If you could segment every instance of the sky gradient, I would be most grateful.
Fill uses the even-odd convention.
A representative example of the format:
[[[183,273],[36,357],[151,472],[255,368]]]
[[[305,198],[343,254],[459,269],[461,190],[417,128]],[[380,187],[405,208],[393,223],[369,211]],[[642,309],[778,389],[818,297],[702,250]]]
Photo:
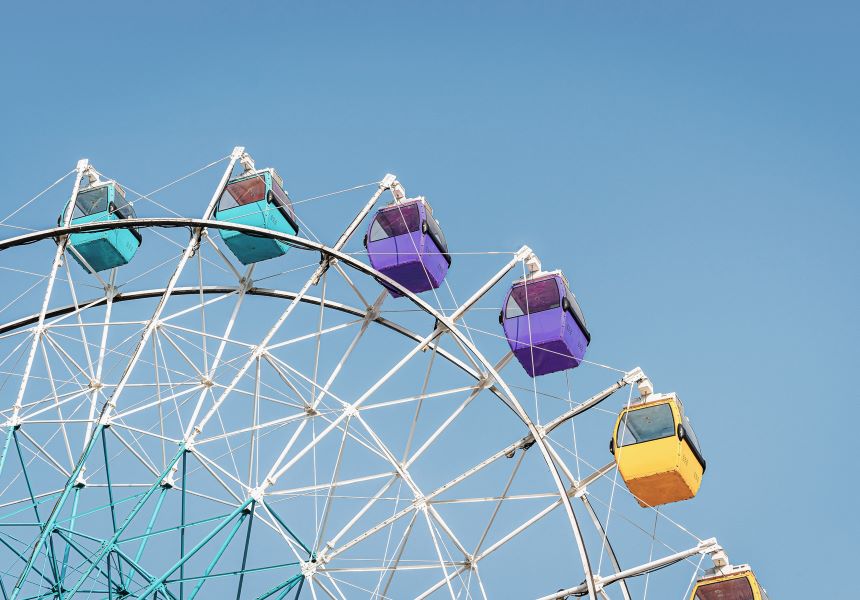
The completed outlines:
[[[774,598],[846,598],[837,574],[850,570],[858,528],[854,431],[858,415],[857,373],[860,140],[860,8],[849,2],[551,2],[531,3],[255,3],[253,9],[223,2],[63,5],[49,8],[19,3],[5,9],[0,29],[2,160],[7,169],[0,211],[4,215],[86,156],[107,173],[120,173],[147,190],[241,146],[277,165],[294,197],[303,198],[397,173],[409,191],[429,196],[447,234],[463,250],[512,250],[527,242],[548,267],[564,267],[590,321],[593,359],[622,367],[641,365],[659,386],[680,392],[709,459],[701,495],[683,511],[683,523],[721,539],[734,562],[751,562]]]

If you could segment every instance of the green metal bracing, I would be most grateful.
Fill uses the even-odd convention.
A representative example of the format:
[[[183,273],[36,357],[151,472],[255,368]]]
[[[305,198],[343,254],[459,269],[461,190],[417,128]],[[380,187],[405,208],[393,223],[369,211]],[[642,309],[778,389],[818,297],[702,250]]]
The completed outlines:
[[[87,488],[74,488],[72,496],[72,512],[67,519],[56,519],[50,540],[57,538],[64,547],[63,560],[59,562],[60,581],[69,576],[78,577],[78,583],[69,588],[57,583],[34,563],[30,570],[40,576],[50,591],[36,596],[21,596],[21,600],[32,600],[36,598],[69,598],[88,594],[94,597],[111,599],[157,597],[169,600],[179,600],[167,586],[184,583],[194,583],[189,600],[202,597],[204,584],[212,579],[235,578],[241,583],[246,575],[286,569],[298,569],[298,561],[259,567],[247,567],[247,554],[251,541],[251,528],[254,518],[256,504],[251,498],[226,515],[185,522],[185,529],[216,522],[216,526],[175,564],[159,577],[149,572],[139,563],[151,538],[179,531],[179,526],[156,530],[155,524],[171,488],[162,486],[151,515],[147,516],[145,533],[123,539],[120,535],[130,519],[117,524],[116,533],[104,540],[75,530],[75,522],[85,514],[78,510],[80,499]],[[176,571],[229,525],[229,531],[201,574],[170,579],[170,575]],[[242,562],[239,569],[218,572],[214,569],[247,522],[247,526],[242,545]],[[303,576],[297,572],[264,594],[262,598],[285,598],[290,591],[300,592]],[[117,505],[127,502],[127,499],[118,500],[114,497],[112,501],[86,511],[90,515],[115,512]],[[22,563],[27,563],[29,558],[17,550],[0,535],[0,543],[15,554]],[[97,542],[102,550],[95,553],[75,541],[75,536],[90,542]],[[138,515],[144,501],[153,494],[147,492],[133,496],[137,501],[135,508]],[[93,587],[91,574],[97,575],[105,588]],[[143,578],[144,590],[135,590],[134,578]],[[127,554],[122,548],[130,544],[136,548],[134,557]],[[43,522],[21,523],[22,526],[43,527]],[[0,591],[4,600],[11,596],[4,586]],[[292,532],[278,515],[276,519],[285,530]],[[9,515],[0,515],[0,522],[5,522]],[[303,547],[308,547],[297,537],[296,542]],[[237,594],[241,594],[241,587],[237,587]],[[113,538],[116,543],[108,545]],[[77,557],[78,563],[70,558]]]

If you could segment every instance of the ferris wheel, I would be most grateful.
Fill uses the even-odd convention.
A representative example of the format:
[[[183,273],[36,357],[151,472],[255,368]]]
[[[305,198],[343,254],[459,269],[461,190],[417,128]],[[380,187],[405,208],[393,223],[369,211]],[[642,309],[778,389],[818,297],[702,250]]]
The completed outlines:
[[[0,242],[0,388],[6,401],[0,412],[0,593],[4,599],[68,598],[251,599],[333,598],[648,598],[767,600],[750,567],[732,565],[715,538],[700,538],[676,522],[666,505],[695,498],[707,467],[704,454],[679,396],[654,384],[639,367],[616,369],[585,358],[592,334],[571,283],[560,270],[547,270],[528,246],[508,252],[460,252],[443,234],[444,201],[434,210],[425,197],[410,197],[396,176],[293,203],[276,169],[258,167],[244,148],[149,193],[139,193],[85,161],[0,222],[18,231]],[[183,216],[173,209],[192,203],[161,198],[227,163],[200,216]],[[312,219],[310,202],[369,193],[352,204]]]

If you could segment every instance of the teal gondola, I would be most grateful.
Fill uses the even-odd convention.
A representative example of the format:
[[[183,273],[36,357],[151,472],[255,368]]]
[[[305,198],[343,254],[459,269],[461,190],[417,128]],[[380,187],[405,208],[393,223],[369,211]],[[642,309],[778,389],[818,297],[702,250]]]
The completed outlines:
[[[218,220],[257,227],[275,232],[293,235],[298,234],[299,228],[288,195],[283,188],[283,182],[273,168],[248,171],[228,182],[218,202],[214,216]],[[282,241],[267,237],[220,229],[219,232],[224,242],[240,262],[247,265],[277,257],[286,253],[290,247]]]
[[[72,256],[85,270],[99,272],[127,264],[135,255],[142,241],[142,237],[136,228],[130,227],[70,234],[69,242]],[[89,187],[79,191],[71,217],[70,224],[75,225],[94,222],[114,221],[136,217],[133,206],[126,201],[124,190],[114,181],[92,183]],[[58,225],[62,225],[65,209],[58,219]]]

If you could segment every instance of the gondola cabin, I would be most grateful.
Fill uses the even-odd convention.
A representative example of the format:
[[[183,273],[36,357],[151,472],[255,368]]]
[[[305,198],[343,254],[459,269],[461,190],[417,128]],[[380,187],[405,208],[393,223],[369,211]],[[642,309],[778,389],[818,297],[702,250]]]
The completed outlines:
[[[429,203],[422,197],[398,201],[379,210],[369,225],[364,241],[371,264],[374,268],[415,294],[438,288],[444,279],[451,264],[451,259],[443,232],[434,217]],[[393,297],[403,296],[396,290],[389,287],[389,291]]]
[[[70,234],[69,243],[70,254],[85,270],[99,272],[127,264],[134,256],[143,240],[137,229],[130,227]],[[93,183],[78,192],[69,224],[74,225],[95,222],[114,221],[136,217],[133,207],[126,200],[124,190],[114,181]],[[58,218],[58,224],[62,225],[65,212]]]
[[[619,472],[629,489],[641,506],[656,506],[692,498],[698,491],[706,465],[697,439],[676,394],[652,394],[646,397],[645,401],[625,408],[619,415],[610,445]]]
[[[581,363],[591,339],[583,314],[574,295],[571,291],[566,279],[559,270],[548,273],[539,273],[515,282],[506,297],[499,319],[512,352],[529,375],[533,377],[574,368]]]
[[[298,233],[299,227],[288,196],[283,187],[283,182],[273,168],[246,172],[228,182],[218,202],[214,216],[218,220],[257,227],[275,232],[293,235]],[[219,232],[224,242],[239,261],[247,265],[284,255],[290,247],[283,242],[273,238],[220,229]]]
[[[707,575],[698,581],[689,600],[768,600],[767,594],[763,587],[759,584],[751,568],[747,565],[739,565],[739,566],[723,568],[714,573]]]

